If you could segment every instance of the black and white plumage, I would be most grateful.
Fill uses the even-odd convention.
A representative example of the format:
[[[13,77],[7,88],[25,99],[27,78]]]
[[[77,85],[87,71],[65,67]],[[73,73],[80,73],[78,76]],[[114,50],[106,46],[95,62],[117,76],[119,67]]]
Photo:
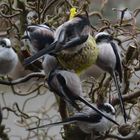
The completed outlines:
[[[47,24],[41,24],[39,25],[31,25],[27,26],[27,28],[22,39],[25,39],[25,42],[27,42],[27,44],[30,48],[30,51],[34,54],[41,50],[42,49],[49,46],[54,40],[54,30],[50,28]]]
[[[11,41],[7,38],[2,38],[4,39],[0,39],[0,75],[7,75],[14,70],[18,62],[18,57],[16,53],[13,49],[11,45]]]
[[[71,47],[71,43],[73,40],[72,41],[69,40],[74,39],[75,39],[75,37],[79,38],[82,31],[84,27],[89,25],[89,21],[85,18],[80,16],[81,17],[75,17],[75,18],[64,23],[57,28],[54,34],[54,37],[55,39],[51,46],[47,49],[48,48],[41,50],[43,51],[41,51],[36,55],[32,56],[32,59],[31,59],[27,61],[26,59],[26,62],[27,66],[30,62],[31,63],[37,59],[41,57],[47,53],[49,54],[50,53],[55,53],[61,50],[62,48],[62,51],[65,47],[61,45],[64,45],[67,41],[71,41],[68,43],[70,43],[70,46],[68,45],[68,48]],[[81,40],[78,40],[78,43],[81,43]],[[86,38],[85,42],[87,40],[87,36]],[[83,33],[86,33],[84,30]],[[67,44],[65,45],[66,47],[67,45]],[[76,51],[75,48],[74,51]]]
[[[72,19],[64,23],[57,28],[54,35],[55,40],[54,41],[49,47],[44,49],[40,51],[36,54],[25,60],[25,64],[28,65],[41,57],[46,54],[55,54],[61,63],[64,67],[69,69],[73,69],[76,71],[81,71],[86,68],[90,66],[95,61],[97,53],[96,52],[96,46],[94,38],[90,35],[90,23],[87,17],[83,16],[77,16]],[[75,60],[79,61],[75,64]],[[94,56],[95,54],[95,58],[90,56]],[[66,60],[70,60],[68,61],[66,63]],[[77,69],[77,64],[79,65]],[[85,67],[82,65],[86,65]],[[80,54],[82,55],[77,55]],[[70,57],[71,59],[68,58]],[[85,59],[82,58],[84,57]]]
[[[120,82],[122,82],[122,67],[120,54],[118,49],[119,49],[117,44],[113,42],[113,37],[107,33],[105,32],[101,32],[99,33],[95,36],[97,46],[99,49],[99,53],[96,64],[102,69],[109,73],[113,78],[117,89],[118,90],[118,94],[120,101],[121,109],[124,117],[124,121],[126,122],[126,118],[127,118],[123,101],[122,96],[122,95],[119,84],[117,77],[118,74]]]
[[[62,48],[60,47],[65,47],[61,45],[65,44],[66,45],[65,43],[67,42],[68,43],[72,42],[77,39],[77,42],[71,46],[64,49],[64,51],[68,51],[68,53],[71,52],[71,53],[73,52],[77,52],[77,50],[79,50],[84,46],[80,45],[80,44],[84,43],[87,39],[90,32],[90,24],[89,19],[85,16],[80,16],[80,15],[64,23],[57,28],[55,34],[54,33],[55,39],[56,44],[55,51],[61,50]],[[82,40],[80,38],[83,37],[83,43]],[[85,40],[84,38],[85,36]],[[79,38],[79,41],[78,39]],[[57,49],[59,50],[56,50]]]
[[[72,116],[68,118],[61,122],[58,122],[44,125],[32,128],[27,129],[30,130],[32,130],[45,127],[49,127],[59,125],[64,125],[74,123],[84,132],[87,133],[92,133],[92,131],[95,131],[101,133],[109,130],[113,124],[113,123],[108,120],[101,115],[96,112],[92,109],[86,106],[81,110],[81,112],[76,113]],[[105,115],[109,117],[113,120],[115,121],[115,111],[114,107],[110,104],[109,103],[105,103],[96,107],[98,108],[98,109],[102,111]]]
[[[80,110],[80,109],[77,103],[75,102],[79,100],[80,101],[91,108],[98,113],[103,116],[117,125],[119,124],[113,120],[110,118],[109,118],[102,112],[87,101],[82,97],[82,89],[80,80],[78,76],[74,73],[69,71],[61,70],[56,70],[55,68],[55,70],[51,72],[48,78],[48,84],[49,86],[51,91],[52,91],[59,96],[64,100],[69,103],[75,108],[78,110]]]

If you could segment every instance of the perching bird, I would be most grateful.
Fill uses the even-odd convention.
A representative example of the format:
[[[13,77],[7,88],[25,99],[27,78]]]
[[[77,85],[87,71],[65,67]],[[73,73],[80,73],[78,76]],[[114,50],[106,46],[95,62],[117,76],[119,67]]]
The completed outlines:
[[[38,14],[36,11],[32,10],[33,11],[29,11],[26,17],[26,21],[28,25],[36,24],[38,20],[39,15]]]
[[[37,52],[51,44],[54,40],[54,30],[50,28],[47,24],[41,24],[39,25],[33,25],[27,26],[27,28],[22,39],[25,39],[25,42],[27,42],[27,44],[29,47],[32,54],[38,53]]]
[[[79,111],[80,108],[76,102],[77,101],[79,100],[80,101],[94,110],[98,113],[103,116],[117,125],[119,124],[115,122],[115,121],[110,118],[109,118],[98,109],[96,108],[87,101],[82,97],[82,89],[80,80],[78,76],[74,73],[69,71],[64,70],[60,70],[56,69],[50,73],[47,81],[50,89],[52,91],[59,96],[64,100],[69,103],[75,108]]]
[[[0,75],[7,75],[14,70],[18,62],[18,57],[16,53],[13,49],[11,45],[11,41],[7,38],[4,38],[0,39]]]
[[[76,17],[66,22],[57,28],[57,29],[54,36],[55,39],[53,43],[48,47],[44,49],[43,49],[33,56],[25,60],[25,64],[29,64],[45,54],[55,54],[59,62],[62,66],[63,67],[67,69],[73,70],[77,73],[79,73],[87,68],[96,62],[97,62],[98,67],[99,66],[104,70],[108,71],[113,77],[113,78],[116,78],[115,73],[114,74],[115,70],[119,72],[120,80],[122,76],[121,70],[119,69],[120,63],[120,58],[117,50],[116,49],[115,45],[112,40],[111,42],[110,39],[113,38],[109,35],[106,39],[106,35],[100,37],[101,33],[96,36],[96,42],[95,44],[94,39],[90,34],[90,24],[88,18],[83,16],[76,16]],[[103,54],[104,50],[106,54],[108,51],[106,51],[106,47],[100,49],[99,43],[102,47],[102,43],[99,42],[103,40],[105,41],[104,43],[110,46],[109,49],[109,53],[110,53],[110,51],[112,56]],[[121,94],[119,91],[119,96],[121,102],[121,106],[124,116],[126,122],[126,115],[124,107],[122,100]],[[114,79],[117,87],[119,89],[116,82],[118,80]],[[98,46],[96,48],[96,44],[97,42]],[[107,59],[110,57],[112,59]]]
[[[58,122],[44,125],[27,129],[30,131],[36,129],[45,127],[49,127],[59,125],[64,125],[74,123],[84,132],[90,134],[88,133],[92,133],[93,131],[101,133],[109,130],[113,124],[113,123],[108,120],[101,115],[96,112],[92,109],[86,106],[81,110],[81,112],[76,113],[72,116],[68,118],[67,118],[63,121]],[[115,121],[115,111],[114,107],[110,104],[109,103],[105,103],[96,107],[98,108],[98,109],[104,113],[104,114],[110,118]]]
[[[113,42],[113,37],[107,33],[105,32],[99,32],[95,37],[97,46],[99,49],[99,54],[96,63],[99,67],[110,74],[113,78],[117,89],[120,102],[121,107],[121,111],[122,111],[124,118],[125,123],[127,118],[127,117],[125,109],[121,92],[119,84],[117,77],[118,76],[121,83],[122,81],[122,67],[120,54],[118,48],[119,50],[118,45]]]
[[[73,70],[77,73],[79,73],[86,69],[88,67],[92,65],[96,61],[98,53],[98,49],[96,46],[96,44],[94,38],[90,35],[90,31],[91,31],[89,19],[85,16],[77,16],[72,19],[64,23],[57,28],[55,33],[54,36],[55,40],[54,41],[49,47],[44,49],[40,51],[36,54],[30,57],[25,60],[25,64],[27,65],[31,63],[41,57],[46,54],[55,54],[55,55],[62,67],[66,68],[67,69]]]

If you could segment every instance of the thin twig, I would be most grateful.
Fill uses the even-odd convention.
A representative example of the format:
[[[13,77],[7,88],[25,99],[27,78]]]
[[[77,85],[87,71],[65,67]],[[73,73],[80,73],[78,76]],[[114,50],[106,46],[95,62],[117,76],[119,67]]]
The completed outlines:
[[[126,102],[131,100],[136,99],[139,97],[140,97],[140,91],[136,91],[136,92],[128,94],[123,95],[123,101]],[[119,98],[117,97],[113,99],[111,104],[114,106],[118,104],[119,104]]]
[[[22,78],[17,79],[12,81],[0,80],[0,84],[4,85],[8,85],[8,86],[20,84],[26,82],[31,79],[34,78],[45,78],[45,74],[39,73],[31,73]]]

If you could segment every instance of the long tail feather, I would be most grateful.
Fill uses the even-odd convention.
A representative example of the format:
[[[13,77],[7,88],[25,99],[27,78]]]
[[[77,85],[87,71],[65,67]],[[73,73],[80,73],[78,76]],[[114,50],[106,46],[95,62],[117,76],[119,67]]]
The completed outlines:
[[[65,125],[70,124],[75,122],[76,121],[71,118],[69,118],[67,119],[66,120],[54,123],[47,124],[36,127],[34,127],[27,129],[27,130],[31,131],[39,128],[50,127],[60,125]]]
[[[119,126],[119,124],[114,120],[107,116],[101,111],[92,105],[87,101],[83,98],[81,97],[80,96],[79,100],[94,110],[102,116],[104,117],[113,123]]]
[[[28,64],[32,63],[38,59],[42,57],[44,56],[42,55],[48,54],[54,49],[56,42],[53,43],[48,47],[41,50],[39,52],[32,56],[25,59],[24,61],[24,65],[30,65]]]
[[[115,72],[113,72],[113,78],[118,92],[118,96],[120,101],[121,110],[123,114],[124,120],[125,124],[127,120],[127,117],[124,105],[121,91],[119,85],[118,81],[116,77]]]

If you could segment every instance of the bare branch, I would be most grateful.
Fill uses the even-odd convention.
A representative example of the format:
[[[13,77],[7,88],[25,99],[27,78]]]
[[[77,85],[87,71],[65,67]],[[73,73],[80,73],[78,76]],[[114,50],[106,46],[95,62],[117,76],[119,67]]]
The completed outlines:
[[[22,78],[16,80],[10,81],[8,81],[0,80],[0,84],[11,86],[11,85],[15,85],[26,82],[31,79],[34,78],[45,78],[45,74],[39,73],[32,73],[30,74],[29,74]]]
[[[123,96],[123,101],[126,102],[131,100],[136,99],[139,97],[140,97],[140,91],[136,91],[136,92],[124,95]],[[111,104],[114,106],[118,104],[119,104],[119,98],[117,97],[113,99]]]

